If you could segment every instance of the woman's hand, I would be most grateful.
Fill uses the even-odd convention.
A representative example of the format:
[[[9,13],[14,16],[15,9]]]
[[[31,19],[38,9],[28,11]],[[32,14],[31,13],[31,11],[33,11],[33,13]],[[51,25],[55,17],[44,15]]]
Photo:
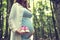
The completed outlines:
[[[17,28],[16,33],[20,34],[20,29],[18,29]]]
[[[25,34],[26,33],[25,30],[21,30],[20,28],[16,30],[17,33],[21,35]]]

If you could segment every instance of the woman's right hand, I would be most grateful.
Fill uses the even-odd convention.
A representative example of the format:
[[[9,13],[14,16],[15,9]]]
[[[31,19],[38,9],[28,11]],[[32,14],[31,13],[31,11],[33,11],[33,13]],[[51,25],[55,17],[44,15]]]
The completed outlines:
[[[23,29],[22,31],[20,28],[16,30],[16,34],[17,33],[21,35],[25,34],[26,33]]]
[[[17,28],[16,33],[20,34],[21,33],[19,28],[18,30]]]

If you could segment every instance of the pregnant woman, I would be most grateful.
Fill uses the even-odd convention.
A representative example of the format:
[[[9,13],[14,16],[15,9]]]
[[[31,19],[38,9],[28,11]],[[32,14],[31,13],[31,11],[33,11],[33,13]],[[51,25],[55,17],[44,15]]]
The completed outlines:
[[[31,13],[27,8],[27,0],[14,0],[14,4],[12,6],[10,13],[8,23],[9,21],[9,28],[11,29],[11,33],[10,40],[32,40],[30,38],[32,34],[33,36],[34,30],[33,23],[31,21],[32,14]]]

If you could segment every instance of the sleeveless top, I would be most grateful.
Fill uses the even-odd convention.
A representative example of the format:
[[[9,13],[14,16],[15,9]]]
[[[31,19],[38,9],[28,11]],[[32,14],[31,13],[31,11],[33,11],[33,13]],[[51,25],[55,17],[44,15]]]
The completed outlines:
[[[23,26],[27,26],[29,28],[30,32],[33,32],[34,31],[33,22],[32,24],[31,19],[32,15],[30,11],[28,11],[25,7],[23,13],[22,24]],[[27,34],[26,34],[21,37],[24,38],[25,38]],[[27,39],[26,38],[26,40],[27,40]]]
[[[26,9],[24,9],[22,21],[22,25],[23,25],[27,26],[30,30],[32,33],[33,29],[34,31],[33,24],[31,21],[32,14],[30,13],[31,12]]]

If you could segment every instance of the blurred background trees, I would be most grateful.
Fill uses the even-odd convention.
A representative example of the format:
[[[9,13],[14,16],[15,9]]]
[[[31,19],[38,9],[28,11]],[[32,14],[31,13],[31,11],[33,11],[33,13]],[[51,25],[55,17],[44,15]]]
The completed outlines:
[[[60,13],[59,11],[59,9],[60,11],[59,6],[60,8],[59,3],[57,5],[56,1],[52,0],[54,1],[48,0],[27,0],[30,6],[30,8],[29,8],[31,11],[33,15],[32,19],[34,19],[32,21],[35,29],[34,40],[46,40],[44,39],[49,40],[59,40],[60,30],[59,23],[60,25],[59,20],[60,22],[59,18],[58,14],[59,15],[58,13]],[[10,31],[8,25],[8,19],[10,10],[13,3],[13,0],[0,0],[0,40],[9,40],[10,36],[8,35],[10,35]],[[57,9],[58,7],[58,11]],[[28,5],[27,4],[27,6],[28,6]]]

